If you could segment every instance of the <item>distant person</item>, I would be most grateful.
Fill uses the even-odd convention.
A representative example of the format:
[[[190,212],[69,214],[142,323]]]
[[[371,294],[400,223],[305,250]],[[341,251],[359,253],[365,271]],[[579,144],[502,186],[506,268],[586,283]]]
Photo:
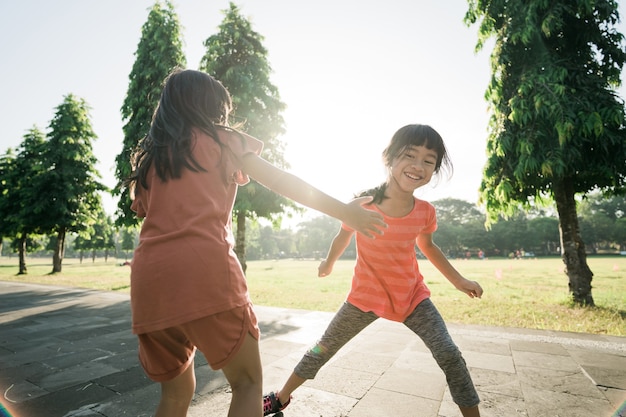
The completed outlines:
[[[251,176],[270,189],[297,202],[339,219],[368,236],[380,234],[385,225],[380,214],[360,206],[373,198],[356,199],[350,205],[339,202],[298,178],[272,165],[259,156],[263,146],[260,141],[228,126],[228,117],[232,108],[230,95],[220,82],[200,71],[176,69],[166,79],[148,134],[141,142],[133,159],[134,172],[127,182],[134,197],[131,208],[143,219],[139,244],[134,254],[131,267],[132,330],[138,335],[140,361],[147,375],[161,384],[161,396],[155,417],[186,416],[195,388],[194,357],[196,349],[202,352],[212,368],[222,370],[232,389],[229,416],[262,417],[262,369],[258,344],[259,330],[242,269],[233,249],[234,239],[231,227],[232,211],[238,185],[246,184]]]
[[[453,267],[431,237],[437,227],[435,208],[428,202],[415,198],[413,194],[416,189],[429,183],[434,174],[439,174],[441,168],[452,169],[443,140],[435,130],[425,125],[409,125],[397,130],[382,155],[388,174],[386,182],[376,188],[363,192],[361,196],[373,196],[371,207],[383,215],[388,227],[382,237],[367,239],[360,233],[356,234],[357,259],[350,291],[346,300],[334,317],[320,340],[305,354],[281,389],[264,396],[265,415],[276,413],[290,403],[292,393],[308,379],[313,379],[321,368],[348,342],[366,327],[380,317],[403,323],[422,339],[445,374],[453,399],[465,417],[479,417],[479,399],[463,357],[453,341],[441,316],[430,299],[430,292],[419,269],[415,253],[415,244],[428,259],[456,288],[472,298],[482,296],[483,290],[477,282],[466,279]],[[344,223],[332,242],[327,257],[319,266],[318,276],[325,277],[331,273],[334,265],[349,244],[355,230]]]

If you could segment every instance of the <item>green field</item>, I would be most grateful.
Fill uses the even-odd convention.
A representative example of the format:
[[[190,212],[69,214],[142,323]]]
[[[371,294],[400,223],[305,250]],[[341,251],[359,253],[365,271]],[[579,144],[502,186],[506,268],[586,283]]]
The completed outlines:
[[[593,291],[596,308],[573,308],[568,301],[567,281],[560,258],[512,260],[506,259],[470,260],[452,260],[455,267],[468,278],[479,281],[485,291],[482,300],[471,299],[455,289],[426,261],[420,261],[420,268],[431,291],[433,300],[444,317],[449,322],[591,333],[626,336],[626,257],[591,257],[587,260],[594,274]],[[255,304],[280,307],[327,311],[335,311],[345,298],[349,289],[354,260],[338,261],[331,277],[317,278],[317,260],[287,260],[248,261],[248,280],[251,296]],[[0,280],[6,280],[129,292],[129,267],[120,265],[123,261],[112,259],[105,263],[101,258],[94,263],[89,260],[66,259],[63,263],[63,273],[55,275],[48,275],[52,268],[51,259],[28,259],[28,275],[17,276],[17,258],[1,257],[0,262]]]

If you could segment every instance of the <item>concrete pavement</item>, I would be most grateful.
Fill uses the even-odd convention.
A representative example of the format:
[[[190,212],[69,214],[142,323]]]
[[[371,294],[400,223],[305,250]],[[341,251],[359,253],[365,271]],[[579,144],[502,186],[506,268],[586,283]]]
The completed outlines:
[[[138,362],[135,336],[131,334],[129,298],[126,294],[7,282],[0,282],[0,394],[0,416],[29,417],[89,417],[150,416],[159,400],[159,387],[146,378]],[[597,417],[626,416],[626,338],[586,334],[449,324],[450,332],[462,351],[481,397],[481,414],[485,417]],[[443,375],[420,340],[401,324],[379,319],[343,348],[319,374],[296,391],[292,404],[285,411],[285,417],[459,417],[460,413],[452,401]],[[265,391],[278,389],[306,350],[322,333],[333,314],[329,313],[256,306],[263,336],[261,343]],[[231,395],[222,373],[211,371],[201,355],[196,355],[197,390],[189,417],[226,416]]]

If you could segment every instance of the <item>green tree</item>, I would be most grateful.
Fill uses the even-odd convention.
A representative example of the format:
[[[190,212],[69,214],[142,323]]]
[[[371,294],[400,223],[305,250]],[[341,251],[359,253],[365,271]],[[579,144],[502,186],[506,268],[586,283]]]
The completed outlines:
[[[592,216],[598,213],[613,221],[624,216],[626,213],[626,196],[613,196],[605,197],[598,193],[590,193],[580,204],[580,210],[579,210],[581,217]]]
[[[613,196],[606,198],[598,193],[594,193],[587,196],[579,205],[579,219],[581,229],[586,245],[591,248],[594,253],[601,249],[605,249],[612,250],[613,248],[620,249],[620,237],[619,219],[626,213],[626,198],[623,196]]]
[[[264,141],[264,157],[271,162],[283,168],[289,167],[283,157],[283,145],[278,138],[284,131],[284,120],[281,113],[286,106],[281,102],[278,90],[270,81],[271,68],[267,59],[267,51],[262,43],[263,37],[252,29],[250,21],[242,16],[237,6],[230,2],[230,8],[224,11],[225,17],[219,26],[218,33],[209,37],[204,43],[206,50],[199,67],[222,82],[232,95],[234,107],[233,119],[242,123],[242,130]],[[245,242],[246,218],[262,217],[274,220],[288,208],[296,208],[295,204],[289,200],[277,195],[252,180],[251,183],[239,189],[233,212],[236,219],[236,243],[235,250],[245,272],[246,269]]]
[[[75,239],[73,243],[73,249],[79,253],[79,262],[82,264],[85,252],[90,250],[91,243],[89,237],[85,235],[79,234]]]
[[[278,241],[276,238],[277,230],[271,226],[260,226],[258,230],[258,243],[259,251],[258,255],[259,259],[267,259],[271,258],[276,257],[280,250],[278,246]],[[250,231],[249,227],[247,227],[246,230]],[[249,243],[246,245],[249,246]]]
[[[486,231],[484,225],[483,215],[474,204],[462,200],[450,198],[445,198],[433,202],[437,212],[437,219],[438,227],[435,233],[434,238],[436,242],[448,255],[453,257],[462,256],[466,249],[477,249],[481,248],[485,250],[491,249],[491,245],[486,243]]]
[[[99,219],[94,226],[94,232],[92,236],[92,260],[95,260],[95,253],[98,249],[104,251],[105,262],[108,262],[109,250],[115,248],[114,235],[114,223],[111,217],[106,215],[104,211],[98,214]]]
[[[0,236],[13,237],[17,234],[17,227],[15,214],[18,209],[19,201],[15,196],[16,191],[19,189],[16,183],[18,177],[15,173],[16,169],[16,156],[13,149],[9,148],[6,152],[0,159],[0,197]],[[19,267],[18,274],[25,274],[27,270],[22,254],[20,254]],[[10,240],[13,243],[15,239]]]
[[[2,200],[0,204],[0,212],[2,219],[1,228],[4,234],[14,237],[13,244],[18,253],[19,263],[18,274],[27,274],[26,253],[34,247],[30,242],[34,242],[30,235],[41,232],[39,217],[43,214],[38,211],[37,206],[41,197],[40,191],[37,187],[37,180],[40,174],[44,172],[43,155],[45,148],[45,135],[36,127],[32,127],[24,136],[17,150],[17,154],[11,157],[9,152],[2,162],[2,179],[6,181]]]
[[[626,175],[626,152],[624,104],[616,92],[625,58],[622,35],[614,29],[619,18],[616,0],[543,0],[535,1],[513,0],[470,0],[465,23],[472,24],[481,19],[477,49],[481,49],[487,39],[495,37],[495,46],[491,54],[492,78],[486,93],[491,109],[488,143],[488,158],[483,174],[480,203],[484,203],[490,220],[495,220],[499,214],[510,215],[517,209],[551,199],[555,201],[559,218],[562,258],[565,265],[573,302],[580,305],[594,305],[591,284],[593,274],[588,265],[577,216],[576,196],[597,189],[607,193],[624,191]]]
[[[559,246],[559,223],[557,218],[545,216],[532,218],[528,222],[528,230],[526,234],[528,238],[525,244],[527,249],[535,251],[538,254],[553,254]]]
[[[341,224],[340,221],[329,216],[321,215],[298,224],[298,230],[296,234],[298,254],[304,257],[324,257],[327,255],[331,242],[338,232]],[[354,256],[354,239],[352,239],[344,254]]]
[[[483,221],[483,214],[478,209],[475,204],[470,203],[466,201],[452,198],[444,198],[433,202],[437,212],[437,219],[438,223],[451,223],[463,225],[478,221],[482,223]]]
[[[124,251],[125,257],[125,261],[127,261],[129,253],[133,251],[135,247],[136,231],[135,227],[123,227],[121,230],[121,250]]]
[[[497,253],[503,256],[507,256],[524,247],[524,238],[527,228],[527,221],[524,213],[518,213],[506,219],[502,218],[489,229],[489,233],[493,248]]]
[[[595,254],[604,249],[610,249],[612,243],[613,234],[612,232],[616,222],[612,220],[603,213],[599,212],[594,213],[583,217],[579,217],[579,221],[581,233],[584,237],[585,245],[588,251]]]
[[[44,172],[34,181],[39,198],[34,208],[38,214],[37,221],[42,230],[56,234],[56,244],[54,249],[52,273],[61,272],[64,254],[66,234],[70,232],[79,232],[90,229],[97,219],[97,213],[103,210],[99,192],[109,190],[97,180],[101,177],[95,168],[97,160],[93,153],[92,143],[97,137],[92,128],[89,113],[89,107],[85,101],[69,93],[56,109],[56,113],[50,124],[50,129],[43,154],[43,162]]]
[[[130,209],[131,202],[129,190],[121,185],[131,172],[131,157],[139,141],[147,135],[153,114],[159,100],[163,81],[173,68],[186,66],[186,59],[182,50],[182,38],[179,20],[170,1],[161,2],[157,1],[152,8],[145,23],[142,28],[141,38],[135,53],[136,59],[129,77],[129,85],[125,99],[121,109],[122,118],[125,123],[123,127],[124,136],[123,149],[116,157],[116,166],[115,175],[119,183],[113,191],[114,195],[119,195],[118,205],[115,224],[130,226],[137,225],[139,221]]]
[[[14,177],[13,172],[15,169],[15,163],[16,157],[14,149],[8,148],[4,154],[0,158],[0,236],[9,236],[13,233],[11,220],[9,216],[12,212],[12,208],[10,206],[11,201],[10,194],[14,187],[12,183]]]
[[[264,259],[264,254],[268,252],[268,248],[273,245],[264,238],[266,237],[261,238],[261,226],[258,221],[254,221],[248,220],[246,228],[247,232],[246,239],[247,257],[251,260]]]
[[[616,220],[614,234],[614,238],[618,245],[619,251],[622,253],[626,253],[626,217],[621,217]]]
[[[79,234],[74,241],[74,249],[79,251],[81,264],[83,258],[84,252],[90,252],[92,258],[92,262],[95,262],[96,255],[97,251],[101,250],[104,251],[105,263],[108,258],[108,251],[115,247],[113,236],[113,220],[103,211],[97,214],[97,221],[90,230],[86,233]]]

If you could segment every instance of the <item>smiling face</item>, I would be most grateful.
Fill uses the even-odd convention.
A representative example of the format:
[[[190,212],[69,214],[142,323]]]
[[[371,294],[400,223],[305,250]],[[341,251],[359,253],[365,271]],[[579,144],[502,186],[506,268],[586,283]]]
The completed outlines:
[[[418,188],[429,183],[434,175],[439,176],[443,173],[452,173],[452,166],[443,140],[437,131],[428,125],[418,124],[410,124],[400,128],[394,133],[388,146],[383,150],[382,155],[383,162],[388,171],[388,176],[386,182],[377,188],[368,191],[362,195],[370,195],[374,197],[373,203],[379,206],[389,200],[406,201],[413,205],[413,192]]]
[[[389,186],[394,188],[398,186],[398,191],[406,192],[411,194],[418,188],[429,183],[437,168],[438,156],[437,152],[424,146],[419,146],[409,145],[393,160],[389,169]]]

